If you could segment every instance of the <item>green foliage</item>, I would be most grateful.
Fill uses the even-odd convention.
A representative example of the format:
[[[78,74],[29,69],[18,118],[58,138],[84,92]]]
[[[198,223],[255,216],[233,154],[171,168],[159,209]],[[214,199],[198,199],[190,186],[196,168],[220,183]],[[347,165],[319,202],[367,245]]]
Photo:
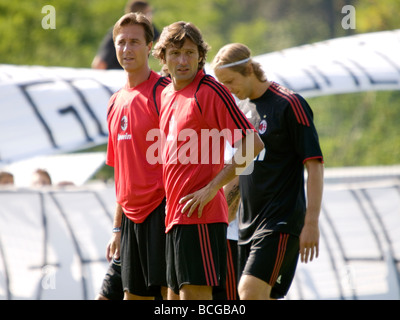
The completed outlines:
[[[373,0],[360,0],[356,2],[357,14],[357,27],[361,33],[368,32],[373,32],[377,30],[388,30],[396,28],[399,28],[399,23],[398,14],[400,11],[400,1],[394,0],[377,1]]]
[[[118,17],[123,14],[125,0],[101,1],[42,0],[16,1],[0,0],[0,56],[0,63],[31,65],[89,67],[101,40],[105,33],[115,22]],[[56,29],[42,29],[42,20],[46,14],[41,12],[44,5],[53,5],[56,10]]]
[[[278,50],[357,32],[366,32],[400,28],[400,22],[395,13],[400,11],[400,2],[396,0],[337,0],[333,1],[321,0],[204,0],[200,2],[189,0],[149,0],[154,10],[154,23],[160,30],[166,25],[179,20],[190,21],[197,25],[212,48],[208,57],[210,61],[220,47],[230,42],[240,41],[251,47],[254,55]],[[62,0],[24,0],[18,1],[0,0],[0,63],[52,65],[79,67],[89,67],[101,40],[107,31],[124,12],[124,8],[127,0],[88,0],[84,1]],[[357,29],[348,31],[341,28],[342,7],[349,3],[355,6],[357,14]],[[44,5],[53,5],[56,10],[56,30],[42,29],[41,22],[45,14],[40,11]]]
[[[327,96],[308,99],[314,113],[315,124],[319,133],[321,147],[322,147],[327,167],[354,166],[385,165],[399,164],[400,155],[400,110],[399,106],[400,92],[380,91],[331,96]]]

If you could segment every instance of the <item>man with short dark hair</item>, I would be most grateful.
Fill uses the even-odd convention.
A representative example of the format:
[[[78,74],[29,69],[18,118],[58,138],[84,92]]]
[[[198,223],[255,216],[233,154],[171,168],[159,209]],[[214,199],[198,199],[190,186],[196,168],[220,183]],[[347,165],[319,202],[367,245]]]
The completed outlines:
[[[166,288],[165,275],[165,194],[162,182],[162,164],[150,164],[146,156],[147,149],[152,142],[146,140],[147,132],[158,128],[158,109],[157,105],[160,93],[169,80],[160,76],[149,68],[148,59],[152,46],[153,33],[150,21],[142,14],[130,13],[123,16],[114,26],[113,35],[118,61],[124,69],[127,77],[126,85],[111,97],[108,108],[107,117],[109,136],[106,163],[114,168],[116,195],[116,207],[114,221],[113,235],[107,248],[107,256],[108,260],[121,258],[121,269],[122,287],[125,299],[152,299],[159,295],[162,287]],[[104,282],[105,292],[110,288],[110,283]]]
[[[171,84],[166,87],[161,96],[160,119],[160,131],[167,138],[163,146],[163,176],[167,201],[166,224],[167,240],[167,279],[170,298],[179,295],[179,299],[212,299],[212,290],[223,287],[226,274],[226,232],[228,221],[228,208],[222,187],[235,177],[239,168],[243,169],[264,146],[254,129],[237,106],[230,92],[212,77],[203,72],[208,47],[197,27],[190,23],[179,21],[164,28],[152,54],[160,60],[171,77]],[[238,153],[244,156],[245,161],[240,162],[235,156],[232,162],[224,167],[224,138],[232,145],[237,144]],[[212,131],[216,136],[206,135]],[[208,141],[213,139],[214,145]]]

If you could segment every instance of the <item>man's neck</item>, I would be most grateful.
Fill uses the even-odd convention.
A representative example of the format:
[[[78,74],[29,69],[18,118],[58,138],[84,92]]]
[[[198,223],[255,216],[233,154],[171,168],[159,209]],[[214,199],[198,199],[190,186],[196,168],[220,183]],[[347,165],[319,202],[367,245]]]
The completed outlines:
[[[173,85],[175,91],[178,91],[186,87],[192,83],[197,76],[200,70],[198,70],[190,79],[182,80],[177,81],[174,77],[172,77],[172,81]]]
[[[152,70],[148,67],[137,71],[127,72],[127,84],[129,88],[133,88],[139,85],[148,79],[150,75],[151,71]]]
[[[253,85],[252,95],[248,98],[250,98],[250,100],[256,99],[262,96],[267,90],[271,84],[272,83],[267,80],[262,82],[257,79],[257,81],[255,81],[255,85]]]

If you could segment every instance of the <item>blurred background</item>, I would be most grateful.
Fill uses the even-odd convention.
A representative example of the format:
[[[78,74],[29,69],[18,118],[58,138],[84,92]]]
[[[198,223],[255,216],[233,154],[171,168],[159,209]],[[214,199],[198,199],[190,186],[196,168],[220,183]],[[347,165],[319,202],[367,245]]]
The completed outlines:
[[[321,271],[321,264],[299,269],[299,279],[294,285],[292,299],[319,299],[398,298],[400,281],[399,197],[400,193],[400,90],[378,90],[332,95],[314,96],[306,98],[313,110],[327,171],[326,201],[322,215],[324,251],[339,252],[339,259],[334,254],[321,258],[333,272],[328,275],[318,275],[318,280],[312,281],[310,273]],[[104,221],[97,220],[103,233],[101,240],[85,239],[101,249],[82,249],[71,226],[82,221],[78,217],[88,205],[68,207],[72,200],[56,200],[57,196],[77,196],[64,190],[24,190],[30,197],[23,206],[16,204],[20,190],[5,190],[0,195],[0,217],[3,225],[0,229],[0,299],[89,299],[93,298],[104,274],[106,265],[103,252],[110,233],[108,229],[113,212],[113,170],[104,165],[105,142],[79,149],[77,153],[90,153],[93,157],[86,161],[87,174],[73,180],[97,199],[92,208],[99,206]],[[396,0],[211,0],[194,1],[150,0],[153,23],[160,33],[164,26],[179,20],[191,21],[201,29],[205,40],[212,46],[206,61],[211,62],[220,47],[231,42],[242,42],[252,49],[253,57],[327,40],[376,32],[400,29],[400,1]],[[62,0],[30,0],[16,1],[0,0],[0,65],[15,66],[65,67],[79,70],[90,69],[94,58],[105,35],[124,12],[127,0],[90,0],[84,1]],[[58,274],[58,294],[51,296],[56,291],[43,266],[52,265],[62,270],[54,250],[49,249],[49,233],[24,230],[27,238],[32,231],[32,239],[40,238],[46,245],[36,269],[28,262],[24,271],[30,270],[18,288],[11,266],[22,261],[12,256],[6,245],[13,242],[13,231],[5,233],[4,224],[10,222],[6,212],[23,212],[27,219],[37,219],[39,227],[49,230],[51,218],[45,214],[49,208],[60,211],[63,222],[67,224],[63,241],[72,243],[71,252],[75,250],[81,266],[64,273],[76,280],[76,289],[80,294],[63,295],[60,290],[69,283]],[[48,4],[56,9],[56,29],[44,29],[41,24],[46,13],[41,10]],[[342,22],[345,15],[342,10],[345,5],[354,6],[356,15],[355,28],[344,29]],[[4,98],[0,95],[0,129],[4,123]],[[355,184],[361,182],[388,181],[383,187]],[[378,285],[361,293],[364,282],[376,281]],[[92,262],[96,277],[88,281],[90,272],[83,269]],[[352,233],[349,221],[369,235]],[[76,163],[64,158],[62,166],[84,164],[79,158]],[[156,71],[160,71],[160,65],[150,56],[150,65]],[[371,239],[375,239],[369,247],[373,252],[359,252]],[[28,293],[21,293],[28,280],[32,283]],[[321,291],[322,285],[336,287],[328,292]],[[105,183],[105,189],[98,190],[97,182]],[[346,227],[350,228],[347,235],[340,235]],[[382,276],[378,279],[369,278],[377,273]],[[377,223],[382,227],[378,230],[371,226]],[[41,212],[39,218],[32,218],[37,211]],[[381,198],[376,202],[372,199],[376,194]],[[397,59],[397,71],[400,75],[400,65]],[[382,212],[387,214],[387,221],[381,216]],[[22,163],[18,168],[22,170],[27,167]],[[76,218],[68,218],[68,211]],[[109,199],[105,205],[101,198]],[[89,290],[86,284],[92,280]],[[43,285],[43,279],[50,281]]]
[[[396,13],[400,11],[400,2],[395,0],[366,0],[362,1],[328,0],[306,0],[302,1],[288,0],[204,0],[200,3],[188,0],[175,1],[163,0],[151,0],[154,24],[159,31],[166,25],[179,20],[191,21],[199,27],[211,48],[208,58],[209,63],[220,47],[229,42],[243,42],[251,48],[254,56],[297,46],[349,35],[395,29],[400,28],[400,23]],[[90,68],[93,59],[104,36],[124,11],[127,0],[91,0],[78,2],[69,0],[45,1],[12,1],[0,0],[0,63],[23,65],[61,66],[79,68]],[[309,100],[314,110],[316,126],[319,132],[327,167],[385,165],[398,164],[400,157],[400,107],[400,91],[388,92],[376,91],[314,98]],[[40,22],[45,15],[41,12],[42,6],[52,4],[56,9],[56,29],[42,29]],[[341,11],[343,7],[349,4],[356,8],[356,29],[344,29],[341,24],[344,15]],[[154,70],[161,69],[158,63],[151,57],[151,65]]]

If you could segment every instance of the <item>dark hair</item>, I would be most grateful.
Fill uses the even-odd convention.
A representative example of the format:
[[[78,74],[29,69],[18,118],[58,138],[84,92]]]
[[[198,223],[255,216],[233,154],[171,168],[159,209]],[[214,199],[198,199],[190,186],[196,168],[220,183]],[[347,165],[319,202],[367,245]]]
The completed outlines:
[[[44,177],[49,181],[47,182],[51,185],[52,184],[52,180],[50,176],[50,175],[47,170],[43,169],[39,169],[41,168],[34,170],[34,174],[38,174],[43,177]]]
[[[207,53],[210,48],[208,44],[203,40],[202,35],[199,29],[193,24],[189,22],[180,21],[172,24],[164,28],[161,34],[158,42],[155,46],[153,52],[153,56],[161,61],[164,60],[165,62],[165,56],[166,48],[170,45],[176,46],[178,48],[182,47],[186,39],[190,39],[193,43],[197,45],[200,59],[198,69],[203,69],[206,62]]]
[[[145,1],[131,1],[127,3],[125,9],[125,13],[136,12],[145,13],[143,12],[151,6]]]
[[[135,13],[131,12],[126,14],[119,19],[114,26],[113,31],[113,40],[114,42],[116,38],[120,31],[120,30],[123,26],[132,25],[142,25],[143,27],[145,32],[145,36],[146,44],[148,44],[153,41],[154,35],[154,31],[153,27],[151,23],[146,17],[146,16],[141,13]]]
[[[5,184],[3,183],[10,181],[7,179],[11,179],[11,181],[14,181],[14,175],[12,173],[4,171],[0,171],[0,184]]]

